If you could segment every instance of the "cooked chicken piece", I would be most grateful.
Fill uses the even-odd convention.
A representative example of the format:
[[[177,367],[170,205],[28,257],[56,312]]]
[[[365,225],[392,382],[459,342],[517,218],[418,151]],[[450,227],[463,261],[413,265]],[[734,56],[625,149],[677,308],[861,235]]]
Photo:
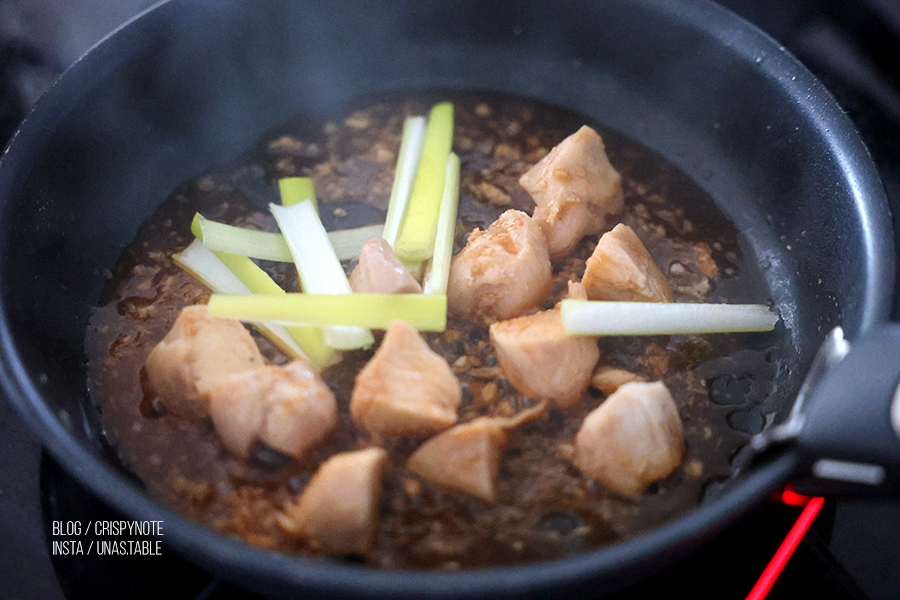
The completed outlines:
[[[250,377],[238,382],[234,390],[227,384],[231,379],[242,374],[234,374],[219,381],[220,385],[212,389],[209,400],[209,413],[219,441],[231,454],[241,459],[246,459],[254,442],[259,439],[260,432],[264,426],[268,409],[268,404],[260,389],[245,389],[251,387],[261,387],[256,376],[256,371],[267,367],[262,367],[249,371]],[[243,392],[248,392],[252,395],[244,401]]]
[[[409,458],[406,464],[407,468],[429,482],[448,489],[468,494],[489,502],[496,502],[499,463],[502,452],[507,442],[507,431],[543,413],[546,405],[542,403],[509,419],[486,417],[480,417],[466,423],[458,425],[424,442]]]
[[[320,376],[304,361],[295,361],[283,366],[265,366],[226,377],[210,392],[209,411],[218,436],[226,448],[238,457],[245,458],[253,442],[258,439],[271,448],[298,459],[310,448],[326,437],[336,425],[338,417],[335,397]]]
[[[249,331],[238,320],[210,317],[206,306],[199,305],[184,308],[165,337],[150,353],[145,363],[146,373],[149,381],[168,411],[180,417],[191,420],[200,420],[208,415],[208,393],[225,376],[264,365],[265,361]]]
[[[451,426],[457,422],[457,411],[462,399],[461,386],[446,361],[432,350],[413,327],[402,321],[393,321],[380,346],[372,358],[357,375],[350,402],[350,412],[354,423],[371,434],[428,437]]]
[[[719,280],[719,271],[718,266],[712,256],[712,252],[708,244],[704,242],[699,242],[693,247],[695,259],[703,274],[710,280]]]
[[[588,414],[575,438],[575,465],[585,475],[596,480],[609,489],[625,496],[636,497],[651,483],[670,475],[682,461],[685,449],[681,420],[671,394],[662,382],[646,383],[632,382],[622,386],[597,408]]]
[[[535,314],[492,324],[489,329],[490,339],[501,367],[507,379],[524,395],[540,400],[548,400],[561,408],[572,406],[580,399],[589,385],[594,368],[599,358],[599,352],[596,337],[567,335],[563,327],[559,307]],[[584,290],[578,283],[570,284],[568,294],[570,298],[583,298]]]
[[[606,224],[607,217],[620,212],[624,205],[621,177],[608,160],[602,139],[592,128],[584,126],[552,149],[550,153],[523,175],[519,181],[523,188],[530,193],[537,206],[532,217],[540,224],[548,243],[550,258],[563,256],[571,252],[584,235],[599,233]]]
[[[407,268],[399,261],[390,245],[382,238],[375,238],[366,242],[360,250],[359,262],[350,275],[349,280],[353,291],[357,293],[422,293],[422,287],[412,276]]]
[[[428,440],[410,456],[406,464],[407,468],[424,479],[441,487],[472,495],[488,502],[495,502],[497,492],[497,480],[500,456],[507,441],[507,434],[499,419],[481,416],[470,422],[458,425]]]
[[[552,286],[552,269],[548,255],[546,242],[537,223],[521,211],[507,210],[483,232],[477,228],[470,234],[467,244],[453,260],[451,264],[448,291],[448,308],[452,313],[471,316],[490,322],[518,316],[538,306],[548,295]]]
[[[614,229],[604,234],[600,239],[591,257],[587,260],[585,272],[582,281],[591,300],[662,302],[673,302],[673,297],[669,283],[650,255],[646,248],[631,228],[623,224],[618,224]]]
[[[618,388],[627,383],[636,382],[647,382],[646,378],[632,372],[622,369],[606,365],[602,365],[596,369],[591,378],[591,386],[601,391],[608,396],[615,392]]]
[[[374,447],[363,450],[334,455],[321,464],[296,502],[288,507],[279,520],[280,526],[288,532],[307,539],[313,548],[329,553],[344,554],[363,554],[371,547],[377,519],[377,505],[381,490],[381,477],[388,453],[381,448]]]
[[[588,300],[586,289],[581,282],[567,281],[567,290],[566,299],[581,300]]]

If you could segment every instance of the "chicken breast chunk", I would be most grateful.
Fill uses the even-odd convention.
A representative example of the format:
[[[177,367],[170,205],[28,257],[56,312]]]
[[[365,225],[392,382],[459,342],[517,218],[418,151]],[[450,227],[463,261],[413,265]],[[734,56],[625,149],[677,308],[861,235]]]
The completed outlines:
[[[538,400],[547,400],[561,408],[573,405],[581,398],[590,383],[592,374],[600,355],[595,336],[568,336],[563,327],[559,309],[555,308],[532,315],[492,324],[489,329],[490,339],[505,377],[523,394]],[[575,299],[584,299],[584,289],[576,283],[569,286],[568,297]]]
[[[388,453],[381,448],[374,448],[334,455],[321,464],[296,502],[285,510],[279,523],[288,532],[306,539],[314,549],[329,553],[342,554],[364,554],[371,546],[377,521],[377,506],[381,491],[381,478]]]
[[[593,128],[584,126],[552,149],[550,153],[523,175],[519,181],[523,188],[530,193],[536,205],[533,217],[540,225],[546,237],[551,258],[563,256],[571,252],[584,235],[599,233],[605,227],[608,217],[622,211],[624,200],[620,175],[609,162],[602,139]]]
[[[646,378],[635,373],[619,368],[607,365],[602,365],[595,370],[591,378],[590,386],[595,388],[601,391],[608,396],[615,392],[618,388],[627,383],[636,382],[647,382]]]
[[[359,262],[350,275],[349,280],[353,291],[357,293],[422,293],[422,287],[412,276],[407,268],[399,261],[388,242],[382,238],[375,238],[366,242],[360,250]]]
[[[169,412],[179,417],[196,421],[208,416],[209,392],[220,380],[234,373],[252,369],[265,364],[265,360],[248,330],[238,320],[210,317],[206,306],[198,305],[184,308],[165,337],[150,353],[145,364],[146,374],[151,385]]]
[[[582,281],[590,300],[661,302],[672,302],[673,298],[671,288],[663,273],[655,263],[644,245],[631,228],[623,224],[618,224],[615,228],[602,236],[587,263]]]
[[[671,395],[662,382],[646,383],[634,382],[623,385],[595,410],[588,414],[575,438],[575,465],[585,475],[598,481],[607,488],[624,496],[637,497],[650,483],[666,477],[673,472],[682,461],[685,449],[681,419]]]
[[[458,425],[428,440],[411,455],[406,464],[409,470],[435,485],[474,496],[488,502],[496,501],[500,455],[507,441],[506,431],[497,418],[481,417],[470,422]]]
[[[448,291],[448,308],[452,313],[480,318],[490,322],[518,316],[537,307],[550,292],[552,285],[552,270],[544,237],[537,223],[521,211],[507,210],[484,231],[476,229],[470,234],[467,244],[451,263]]]
[[[466,423],[455,426],[424,442],[407,460],[407,468],[424,479],[443,488],[468,494],[489,502],[496,502],[500,459],[508,438],[507,432],[525,422],[543,414],[547,404],[542,403],[510,418],[480,417]]]
[[[219,439],[227,449],[238,457],[246,458],[253,443],[258,440],[275,450],[298,459],[309,449],[324,439],[337,424],[338,415],[335,397],[320,376],[305,361],[295,361],[283,366],[266,366],[232,375],[222,380],[210,393],[209,412]]]
[[[413,327],[402,321],[393,321],[374,356],[357,375],[350,402],[350,412],[354,423],[371,434],[427,437],[454,425],[457,420],[457,411],[462,399],[461,386],[446,361],[432,350]]]

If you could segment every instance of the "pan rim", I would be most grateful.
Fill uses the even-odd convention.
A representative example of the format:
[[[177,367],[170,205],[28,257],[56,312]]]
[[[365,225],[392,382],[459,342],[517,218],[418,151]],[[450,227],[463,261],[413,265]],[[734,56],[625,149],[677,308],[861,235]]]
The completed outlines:
[[[615,583],[612,566],[628,561],[633,565],[670,558],[671,563],[679,556],[663,557],[664,552],[675,547],[696,546],[753,507],[747,497],[760,504],[770,489],[787,478],[795,465],[795,458],[787,452],[763,469],[749,474],[728,493],[655,530],[574,557],[507,568],[449,574],[435,573],[376,571],[328,562],[322,563],[255,549],[226,539],[154,503],[72,436],[43,401],[38,388],[20,359],[5,311],[0,316],[0,382],[7,397],[52,454],[71,474],[109,504],[131,516],[150,517],[177,524],[172,538],[175,546],[214,564],[225,575],[244,571],[280,577],[287,584],[316,587],[336,594],[374,592],[390,596],[420,594],[424,587],[432,598],[474,594],[517,595],[577,584],[606,571]],[[890,224],[876,208],[886,209],[886,199],[874,166],[854,127],[829,92],[794,57],[782,51],[798,75],[792,82],[820,102],[809,110],[826,108],[819,118],[828,123],[827,139],[833,147],[858,146],[870,160],[847,165],[848,172],[857,175],[857,211],[870,223],[866,254],[868,288],[863,291],[864,306],[860,309],[860,322],[863,329],[887,318],[892,294],[894,254],[883,242],[892,239]],[[149,26],[146,17],[178,2],[168,0],[155,5],[114,32],[72,66],[34,108],[13,137],[0,160],[0,203],[6,205],[8,179],[3,172],[13,168],[8,150],[40,126],[45,103],[59,100],[67,82],[92,67],[85,59],[124,29]],[[673,2],[658,9],[669,11],[679,20],[708,23],[707,31],[729,30],[716,24],[740,28],[748,35],[732,48],[750,55],[749,43],[780,46],[775,40],[718,5],[697,1],[678,13]],[[629,583],[623,575],[621,585]]]

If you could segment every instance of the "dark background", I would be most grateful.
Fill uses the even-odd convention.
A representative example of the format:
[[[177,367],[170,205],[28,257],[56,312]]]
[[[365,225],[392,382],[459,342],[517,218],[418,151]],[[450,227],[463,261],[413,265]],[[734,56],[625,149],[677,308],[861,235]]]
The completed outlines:
[[[879,168],[892,204],[896,231],[900,212],[900,0],[721,0],[723,4],[762,28],[801,59],[828,87],[859,128]],[[54,486],[73,490],[77,500],[94,503],[48,458],[5,400],[0,396],[0,599],[49,599],[106,596],[111,591],[126,598],[137,594],[128,585],[147,587],[146,582],[131,583],[133,565],[120,564],[124,573],[107,574],[108,565],[85,565],[51,559],[45,543],[43,515],[66,510],[67,498],[57,498]],[[148,0],[0,0],[0,146],[4,145],[33,104],[64,68],[117,26],[154,3]],[[900,500],[871,502],[834,502],[827,504],[816,530],[808,537],[773,592],[771,598],[900,598]],[[692,572],[708,578],[718,573],[727,578],[742,569],[748,571],[738,577],[751,577],[767,559],[798,513],[795,509],[773,508],[752,516],[729,537],[677,574],[667,574],[627,597],[657,594],[655,586],[705,597],[704,587],[691,583]],[[204,572],[188,575],[180,591],[186,597],[225,597],[235,590]],[[721,598],[742,597],[742,584],[715,594]],[[105,579],[108,584],[85,588],[74,582]],[[163,563],[179,574],[182,564]],[[900,306],[895,305],[894,319],[900,319]],[[162,596],[171,597],[171,592],[161,589]]]

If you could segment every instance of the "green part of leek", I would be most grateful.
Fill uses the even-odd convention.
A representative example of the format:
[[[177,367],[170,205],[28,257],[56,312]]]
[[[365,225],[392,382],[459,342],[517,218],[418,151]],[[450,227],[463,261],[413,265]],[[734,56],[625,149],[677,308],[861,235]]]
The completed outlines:
[[[212,252],[201,244],[199,240],[195,240],[185,250],[173,256],[174,261],[183,269],[215,293],[237,294],[248,296],[254,293],[285,293],[282,289],[254,264],[244,257]],[[338,359],[337,353],[325,345],[323,335],[320,329],[305,326],[301,327],[296,326],[286,327],[276,323],[256,322],[253,326],[292,359],[308,359],[318,371],[332,364]]]
[[[423,287],[425,294],[433,294],[446,295],[455,238],[460,184],[460,159],[455,153],[451,153],[447,160],[444,188],[437,225],[433,256]]]
[[[255,322],[299,323],[324,327],[329,326],[351,326],[361,328],[387,329],[393,320],[404,320],[419,331],[443,331],[446,327],[446,296],[434,294],[291,294],[277,295],[242,295],[212,294],[209,304],[210,314]]]
[[[270,294],[283,294],[287,293],[264,271],[250,259],[244,256],[219,252],[215,254],[247,287],[251,294],[265,295]],[[335,362],[335,351],[326,344],[324,331],[317,327],[301,326],[292,325],[285,328],[294,340],[298,343],[315,367],[320,370]]]
[[[309,294],[351,294],[351,289],[345,273],[338,259],[315,209],[308,199],[291,206],[281,206],[270,203],[270,209],[278,224],[291,252],[300,280],[303,291]],[[370,347],[375,341],[370,331],[362,327],[329,326],[325,331],[325,341],[330,346],[341,350]]]
[[[764,305],[750,304],[700,304],[588,301],[567,299],[560,302],[563,327],[568,334],[601,336],[622,335],[658,335],[772,331],[779,318]]]
[[[194,218],[191,229],[195,236],[210,250],[237,254],[258,259],[285,262],[293,262],[290,250],[281,233],[272,233],[241,228],[210,220],[197,213]],[[328,238],[339,260],[345,260],[357,258],[365,241],[382,236],[382,225],[377,224],[357,228],[328,232]]]
[[[264,271],[251,260],[245,256],[223,252],[213,252],[238,278],[249,289],[250,293],[257,294],[262,294],[285,293],[283,289]]]
[[[452,147],[454,113],[453,104],[445,102],[436,105],[431,109],[421,156],[415,182],[394,248],[396,255],[403,261],[409,263],[420,262],[431,258],[434,248],[437,223],[443,191],[447,159]]]
[[[422,116],[405,118],[402,136],[390,199],[383,232],[383,238],[394,248],[397,238],[415,180],[426,132],[426,118]]]
[[[304,200],[310,200],[317,212],[318,206],[315,190],[314,182],[311,178],[301,177],[291,177],[279,179],[279,189],[282,205],[287,206],[294,205]]]

